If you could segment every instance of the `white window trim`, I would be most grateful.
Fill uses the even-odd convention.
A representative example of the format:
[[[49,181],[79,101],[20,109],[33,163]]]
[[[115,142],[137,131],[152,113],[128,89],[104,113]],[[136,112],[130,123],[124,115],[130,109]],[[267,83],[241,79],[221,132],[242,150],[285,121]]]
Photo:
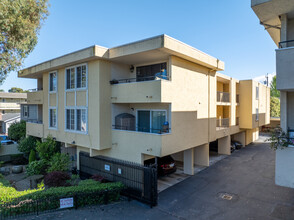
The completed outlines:
[[[150,132],[152,127],[152,121],[151,112],[154,111],[165,111],[166,115],[165,113],[165,120],[167,121],[168,116],[167,115],[167,110],[165,109],[136,109],[136,131],[139,132],[138,129],[138,111],[149,111],[150,113],[150,124],[149,133],[151,133],[153,132]],[[170,123],[168,120],[169,124],[170,125]],[[169,127],[170,130],[170,126]]]
[[[50,94],[59,92],[58,91],[58,72],[56,69],[55,71],[49,72],[48,88],[49,95]],[[56,73],[56,90],[54,91],[50,91],[50,74],[52,73]]]
[[[48,109],[48,129],[53,130],[58,130],[58,109],[59,108],[50,106]],[[50,111],[51,109],[55,109],[56,111],[56,127],[51,127],[50,124]]]
[[[81,64],[80,64],[68,67],[65,70],[65,90],[66,92],[75,91],[84,91],[88,89],[88,65],[87,63],[83,63]],[[78,88],[77,87],[77,67],[82,66],[85,65],[86,67],[86,87]],[[67,70],[72,68],[75,68],[75,88],[69,89],[67,89]]]
[[[64,127],[65,132],[72,133],[84,134],[88,134],[88,108],[85,106],[66,106],[65,109],[65,114]],[[77,128],[77,110],[80,109],[86,110],[86,131],[78,131]],[[75,113],[75,117],[74,130],[67,129],[67,117],[66,113],[67,115],[66,111],[71,109],[73,109]]]

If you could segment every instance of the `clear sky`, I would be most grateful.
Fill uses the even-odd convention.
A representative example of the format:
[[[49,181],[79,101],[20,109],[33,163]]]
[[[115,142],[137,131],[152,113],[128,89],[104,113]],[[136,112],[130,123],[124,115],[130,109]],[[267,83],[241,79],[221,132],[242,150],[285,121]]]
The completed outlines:
[[[260,24],[258,19],[250,7],[250,0],[123,0],[50,0],[51,7],[49,8],[50,14],[40,32],[38,44],[34,50],[25,61],[24,67],[28,67],[39,63],[95,44],[107,47],[111,47],[162,34],[166,34],[215,57],[225,62],[225,69],[223,73],[238,79],[248,79],[275,72],[275,45],[268,34]],[[28,79],[17,79],[17,72],[11,72],[8,78],[0,88],[6,90],[12,87],[20,87],[25,89],[36,88],[36,81]]]

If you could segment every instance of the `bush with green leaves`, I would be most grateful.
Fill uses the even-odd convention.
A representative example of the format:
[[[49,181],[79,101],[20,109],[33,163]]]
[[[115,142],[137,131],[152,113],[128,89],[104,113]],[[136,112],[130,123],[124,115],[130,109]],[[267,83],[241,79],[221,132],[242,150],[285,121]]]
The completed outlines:
[[[34,162],[32,161],[36,161],[36,152],[32,149],[29,156],[29,163]]]
[[[26,172],[28,176],[37,175],[42,174],[43,175],[45,174],[48,167],[48,162],[46,160],[42,159],[40,160],[31,162],[26,169]]]
[[[52,158],[54,154],[58,152],[58,149],[56,141],[51,137],[53,136],[49,136],[42,142],[37,141],[36,148],[37,151],[40,158],[48,161]]]
[[[69,168],[70,163],[70,159],[68,155],[63,153],[57,153],[53,155],[49,162],[49,166],[47,172],[49,173],[55,171],[67,171]]]
[[[81,186],[89,186],[97,184],[99,184],[101,183],[92,179],[87,179],[85,180],[80,181],[78,185]]]
[[[22,121],[11,124],[9,128],[8,129],[8,135],[10,138],[11,139],[18,142],[22,139],[25,138],[26,134],[26,122],[22,120]]]
[[[27,156],[31,151],[32,150],[36,151],[36,144],[38,139],[37,138],[32,136],[27,136],[29,137],[26,137],[20,140],[18,147],[18,150],[21,152],[25,153]]]

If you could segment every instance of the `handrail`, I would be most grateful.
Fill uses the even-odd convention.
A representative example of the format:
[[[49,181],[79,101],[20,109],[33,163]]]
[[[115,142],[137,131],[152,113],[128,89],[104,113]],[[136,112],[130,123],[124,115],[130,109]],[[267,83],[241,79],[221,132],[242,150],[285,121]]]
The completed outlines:
[[[279,42],[279,48],[283,48],[282,45],[282,44],[294,42],[294,40],[289,40],[287,41],[283,41]],[[287,46],[286,45],[286,47],[287,47]]]
[[[157,75],[159,76],[154,76],[138,77],[134,78],[120,79],[118,80],[114,79],[110,81],[110,84],[113,85],[113,84],[126,83],[136,82],[145,81],[150,81],[158,79],[162,79],[169,80],[169,76],[163,75]]]
[[[43,88],[36,88],[32,89],[28,89],[29,92],[32,92],[43,91]]]
[[[220,119],[217,119],[216,122],[216,127],[229,127],[230,118],[224,118]]]
[[[148,127],[135,127],[131,128],[127,126],[113,125],[112,124],[113,129],[121,130],[134,131],[148,133],[170,133],[168,132],[172,129],[168,127],[167,128],[157,129],[156,129]],[[157,132],[152,132],[152,131],[156,131]]]
[[[228,92],[223,92],[217,91],[217,102],[230,102],[230,93]]]

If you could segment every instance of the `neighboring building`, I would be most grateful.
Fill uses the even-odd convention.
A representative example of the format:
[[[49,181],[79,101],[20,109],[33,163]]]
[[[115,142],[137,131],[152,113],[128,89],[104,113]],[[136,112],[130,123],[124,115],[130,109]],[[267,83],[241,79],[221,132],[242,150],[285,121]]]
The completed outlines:
[[[23,103],[26,103],[27,99],[27,93],[14,93],[0,92],[0,111],[2,114],[9,113],[20,113],[20,109],[21,109],[20,105]]]
[[[0,113],[0,134],[8,134],[8,128],[9,128],[11,124],[18,122],[20,122],[20,113],[8,113],[4,114]]]
[[[177,40],[165,35],[155,37],[108,49],[100,46],[94,46],[62,56],[20,71],[18,75],[23,78],[37,78],[39,91],[28,93],[28,110],[23,108],[22,117],[32,117],[31,122],[27,122],[27,135],[37,136],[42,138],[51,135],[58,141],[62,142],[66,148],[70,148],[77,155],[80,151],[87,152],[92,156],[102,155],[143,164],[145,160],[155,157],[161,157],[167,155],[173,155],[176,160],[183,161],[185,173],[194,175],[194,164],[209,166],[209,142],[219,141],[219,154],[230,154],[230,147],[231,139],[240,140],[245,146],[258,138],[260,125],[269,124],[270,88],[251,80],[240,81],[216,72],[224,70],[223,62]],[[76,155],[78,167],[80,157]],[[35,121],[40,123],[30,123]]]
[[[277,85],[277,89],[280,90],[281,111],[280,124],[281,128],[286,132],[293,132],[294,126],[294,79],[293,75],[294,63],[294,0],[251,0],[252,8],[260,20],[260,23],[263,25],[270,35],[274,42],[279,47],[276,50],[276,63]],[[294,148],[290,147],[285,149],[276,151],[276,163],[275,178],[276,184],[294,188],[294,175],[293,171],[294,167]]]

